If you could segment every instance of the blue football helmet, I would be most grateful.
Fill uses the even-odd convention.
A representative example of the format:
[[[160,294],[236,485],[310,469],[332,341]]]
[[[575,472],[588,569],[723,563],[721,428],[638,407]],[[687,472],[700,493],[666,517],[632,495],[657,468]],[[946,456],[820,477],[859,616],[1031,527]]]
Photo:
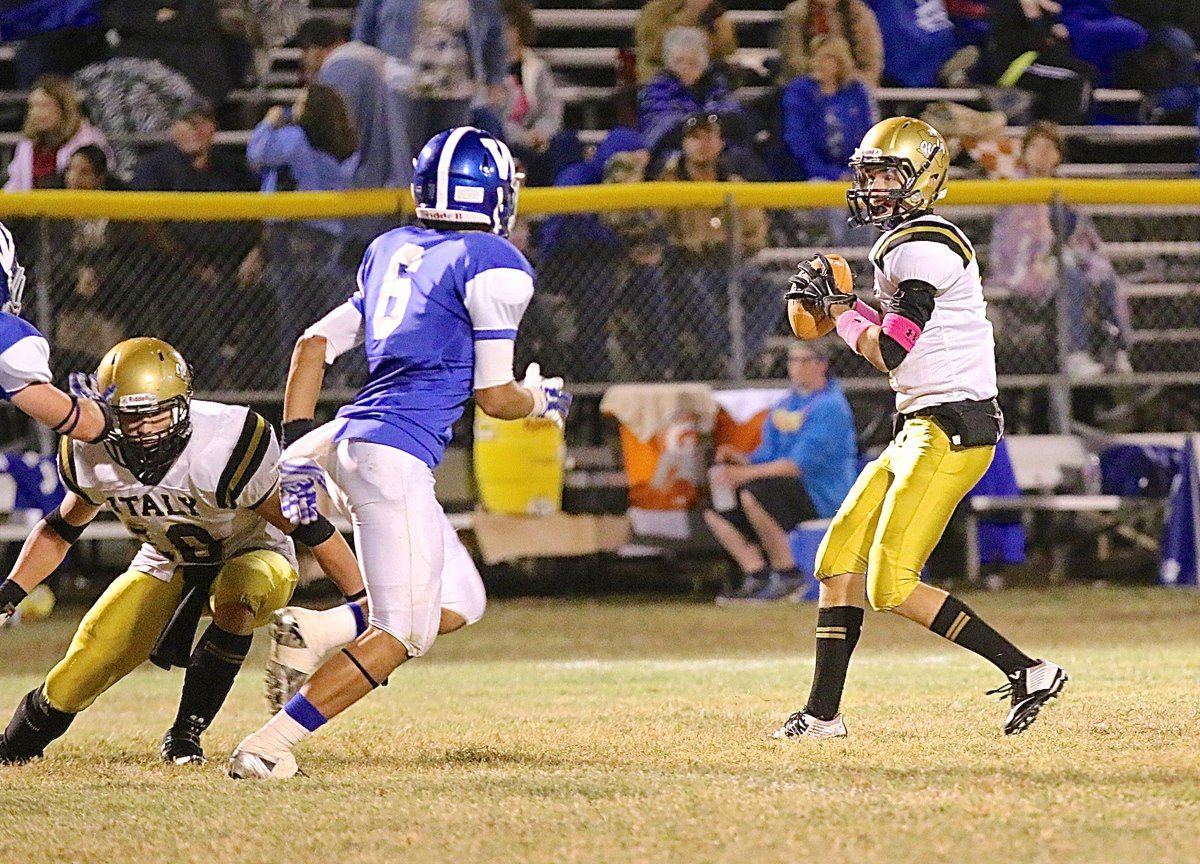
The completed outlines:
[[[0,309],[17,316],[20,312],[25,280],[25,270],[16,260],[15,241],[7,227],[0,223]]]
[[[523,175],[518,173],[512,156],[505,143],[484,130],[462,125],[437,134],[426,144],[414,161],[412,191],[418,218],[441,222],[488,225],[493,233],[506,237],[515,221],[519,188]]]

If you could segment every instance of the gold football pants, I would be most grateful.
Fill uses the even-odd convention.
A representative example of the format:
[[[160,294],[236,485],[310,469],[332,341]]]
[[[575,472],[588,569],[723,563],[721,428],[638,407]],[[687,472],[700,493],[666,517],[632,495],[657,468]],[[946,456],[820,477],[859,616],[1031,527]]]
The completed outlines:
[[[867,575],[866,597],[872,608],[887,612],[904,602],[919,583],[921,570],[941,537],[956,506],[988,469],[995,447],[953,448],[945,432],[926,416],[907,420],[902,430],[877,459],[865,466],[834,518],[817,552],[816,576],[820,579],[846,573]]]
[[[176,570],[170,583],[140,571],[129,570],[114,580],[83,618],[63,659],[49,672],[44,689],[49,705],[61,711],[78,714],[111,686],[148,659],[159,636],[180,601],[183,588],[182,570]],[[289,602],[298,575],[284,556],[271,550],[255,550],[230,559],[221,568],[210,589],[210,609],[240,602],[255,611],[254,627],[266,625],[272,612]]]

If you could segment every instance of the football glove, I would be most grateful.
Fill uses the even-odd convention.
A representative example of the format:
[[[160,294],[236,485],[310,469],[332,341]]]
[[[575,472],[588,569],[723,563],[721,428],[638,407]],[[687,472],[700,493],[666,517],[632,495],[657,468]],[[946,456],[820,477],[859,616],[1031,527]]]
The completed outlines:
[[[19,585],[10,579],[5,579],[0,585],[0,616],[10,616],[15,612],[16,608],[27,596],[27,592]]]
[[[318,509],[318,488],[325,490],[325,473],[316,463],[309,460],[299,461],[286,460],[280,463],[279,495],[282,513],[291,523],[299,525],[316,521],[321,515]]]
[[[838,290],[831,263],[825,255],[819,254],[798,265],[798,272],[789,278],[789,289],[785,295],[785,300],[799,300],[828,314],[831,307],[835,305],[852,305],[855,301],[854,295],[844,293]]]
[[[97,443],[105,439],[113,429],[115,424],[115,419],[112,407],[109,401],[116,388],[115,384],[109,386],[103,393],[99,391],[95,375],[91,373],[79,372],[72,372],[69,376],[69,389],[72,396],[78,399],[84,399],[95,402],[101,410],[104,420],[104,428],[100,435],[87,443]]]
[[[531,363],[527,368],[522,386],[529,390],[533,398],[534,406],[528,417],[545,417],[557,424],[560,428],[564,426],[573,398],[571,394],[564,389],[564,383],[562,377],[542,378],[539,363]]]

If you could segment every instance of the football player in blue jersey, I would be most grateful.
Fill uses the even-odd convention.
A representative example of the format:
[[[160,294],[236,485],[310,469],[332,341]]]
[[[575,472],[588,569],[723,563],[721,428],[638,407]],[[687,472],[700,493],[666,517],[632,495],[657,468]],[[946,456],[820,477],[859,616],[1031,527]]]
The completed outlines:
[[[281,489],[293,512],[309,515],[315,508],[317,482],[323,482],[351,515],[370,616],[359,624],[360,634],[327,661],[269,722],[238,744],[228,770],[234,778],[284,778],[298,772],[293,747],[380,684],[402,663],[427,652],[443,624],[445,540],[443,512],[435,497],[433,471],[450,439],[450,431],[472,394],[482,411],[501,420],[544,416],[563,422],[572,400],[559,379],[542,379],[535,367],[521,384],[513,377],[514,339],[533,292],[533,271],[525,258],[506,238],[516,215],[520,179],[507,146],[486,132],[459,126],[431,138],[416,159],[412,186],[418,224],[380,235],[367,250],[358,273],[358,289],[348,302],[308,329],[296,345],[285,398],[285,437],[291,442],[313,426],[313,415],[325,364],[361,343],[365,347],[370,377],[353,402],[339,410],[334,431],[315,457],[294,465],[286,452],[282,468],[289,474]]]
[[[102,401],[63,392],[53,385],[49,365],[49,344],[34,325],[19,317],[25,281],[25,270],[17,261],[14,238],[6,226],[0,223],[0,397],[61,435],[91,443],[100,441],[112,428],[111,418]]]

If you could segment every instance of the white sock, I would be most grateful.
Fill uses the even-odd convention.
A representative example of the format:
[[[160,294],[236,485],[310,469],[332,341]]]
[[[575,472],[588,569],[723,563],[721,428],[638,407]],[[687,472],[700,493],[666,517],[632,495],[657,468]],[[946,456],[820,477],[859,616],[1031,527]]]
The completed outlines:
[[[313,734],[299,722],[287,714],[285,710],[281,710],[264,725],[264,726],[241,742],[239,749],[245,748],[255,752],[262,752],[268,755],[276,755],[291,751],[294,746]]]
[[[307,616],[303,626],[305,641],[313,649],[321,653],[344,646],[354,640],[359,633],[358,621],[351,603],[346,603],[339,606],[319,612],[311,613]]]

